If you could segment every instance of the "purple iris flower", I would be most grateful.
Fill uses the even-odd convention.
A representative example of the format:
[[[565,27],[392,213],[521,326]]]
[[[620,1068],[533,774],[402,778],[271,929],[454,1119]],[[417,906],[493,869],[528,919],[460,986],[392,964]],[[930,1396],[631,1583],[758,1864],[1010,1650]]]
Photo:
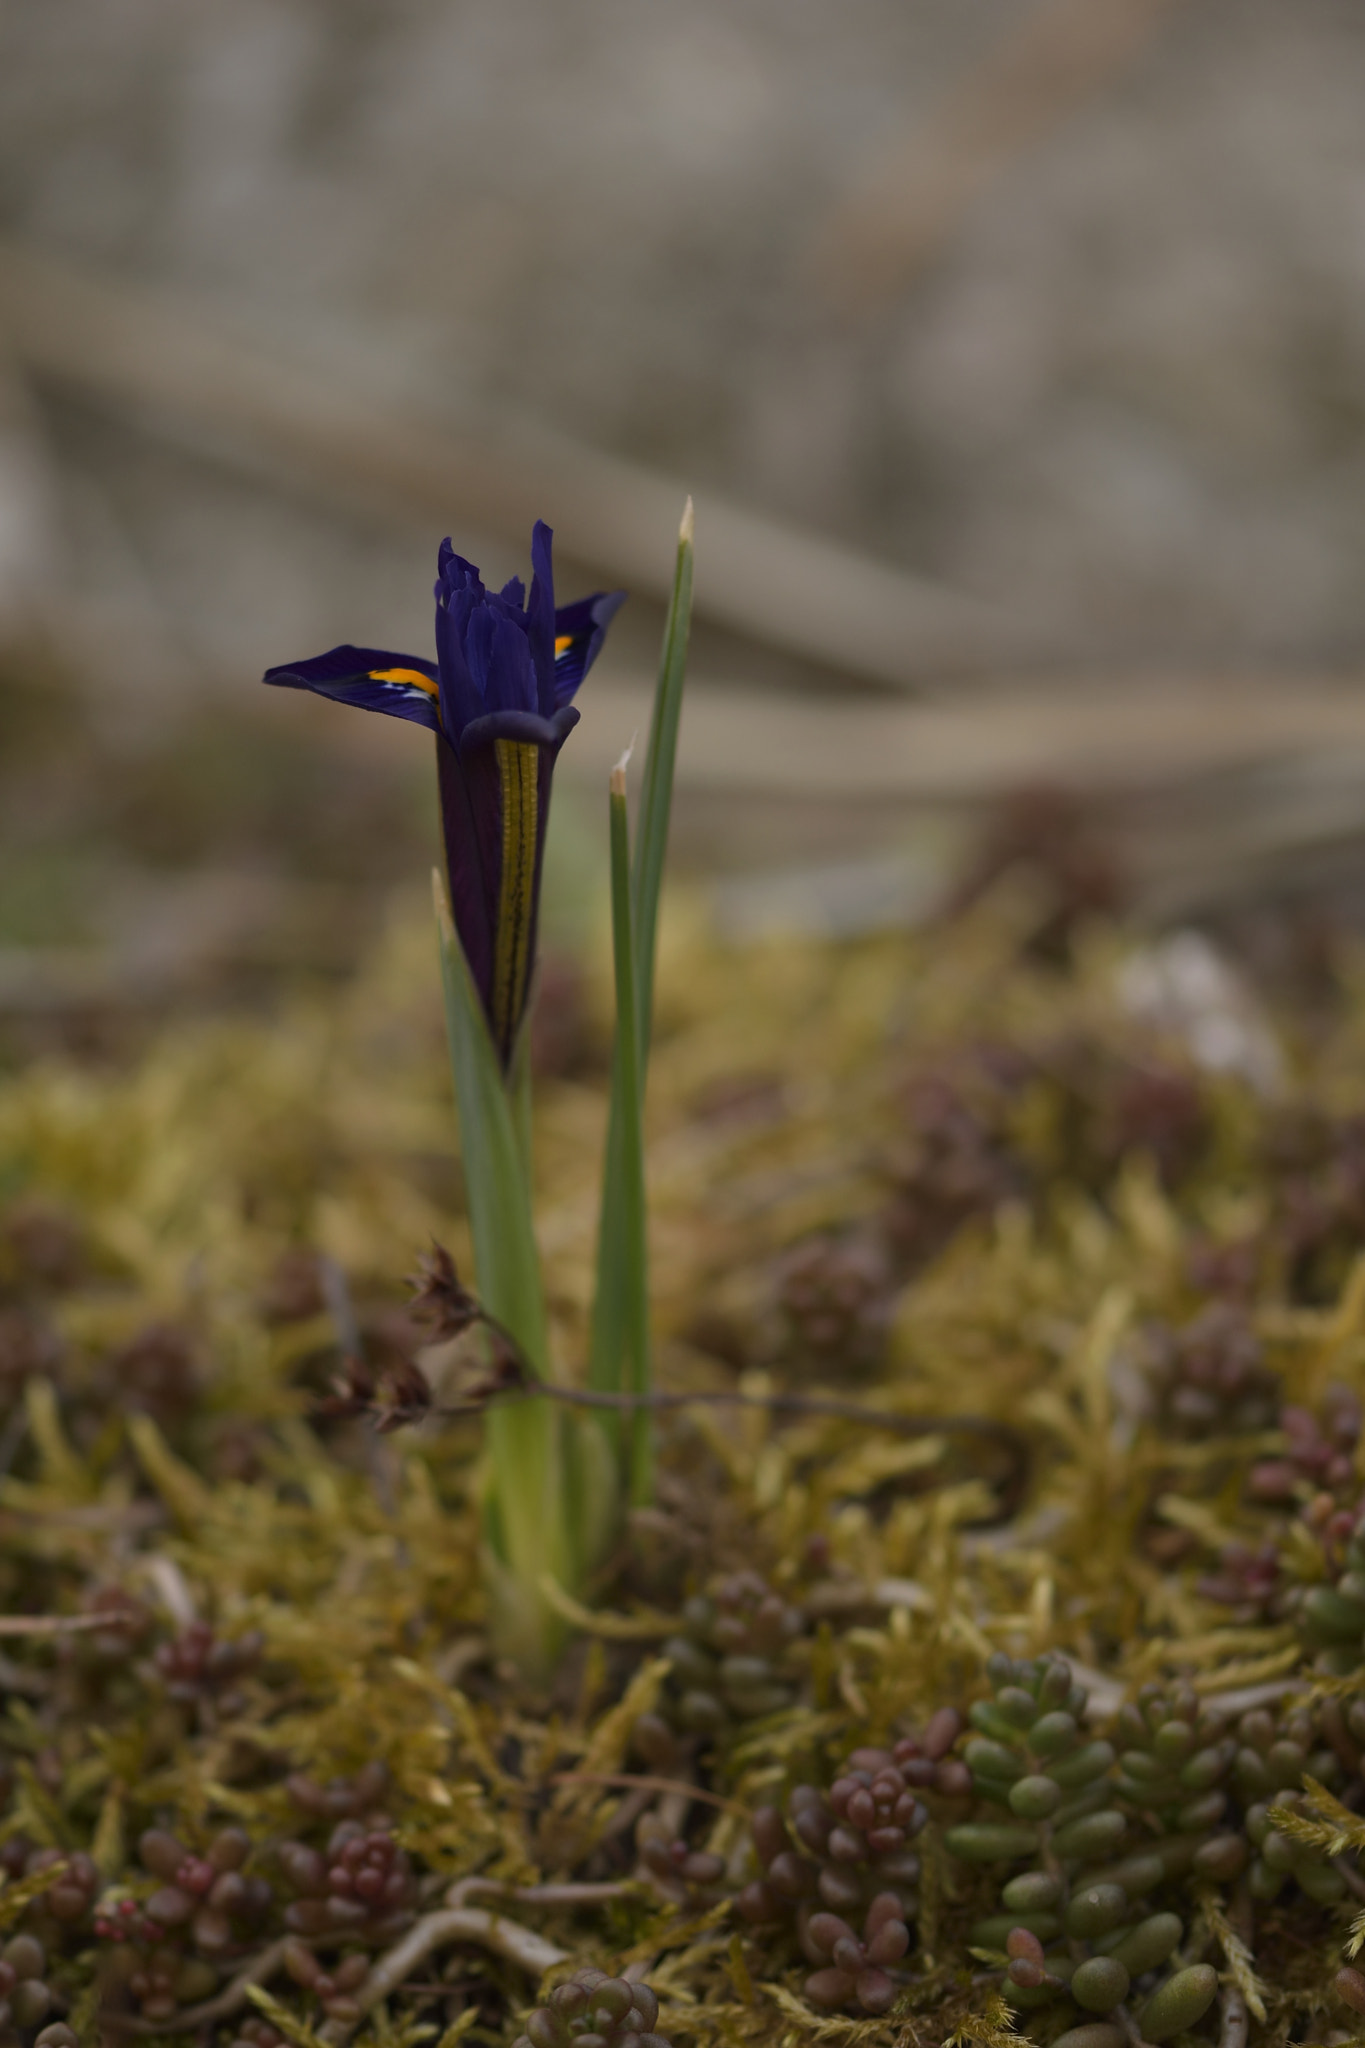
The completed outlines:
[[[549,526],[537,521],[531,547],[533,572],[529,600],[518,577],[497,593],[486,591],[477,569],[442,541],[435,588],[437,661],[344,644],[314,659],[268,669],[265,683],[303,689],[426,725],[436,732],[440,797],[450,895],[457,930],[504,1070],[509,1066],[529,995],[551,774],[560,747],[580,715],[570,701],[598,653],[624,592],[600,593],[555,610]]]

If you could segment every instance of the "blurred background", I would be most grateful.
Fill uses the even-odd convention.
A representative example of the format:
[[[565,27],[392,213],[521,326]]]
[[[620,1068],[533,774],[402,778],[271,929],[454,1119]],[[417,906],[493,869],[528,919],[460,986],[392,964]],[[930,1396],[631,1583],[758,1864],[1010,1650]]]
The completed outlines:
[[[569,929],[599,867],[605,769],[644,718],[682,497],[697,495],[698,613],[676,818],[679,866],[717,878],[721,920],[735,933],[787,923],[841,930],[924,915],[1018,859],[1040,863],[1085,903],[1122,902],[1154,925],[1194,919],[1276,956],[1365,905],[1365,22],[1352,0],[696,0],[112,0],[8,0],[0,38],[0,1045],[97,1041],[110,1020],[273,987],[284,973],[344,974],[400,887],[419,888],[436,841],[428,746],[411,728],[259,688],[261,669],[347,639],[428,654],[435,545],[445,531],[496,578],[523,566],[533,518],[554,523],[563,595],[612,584],[631,589],[555,785],[562,878],[549,912]]]

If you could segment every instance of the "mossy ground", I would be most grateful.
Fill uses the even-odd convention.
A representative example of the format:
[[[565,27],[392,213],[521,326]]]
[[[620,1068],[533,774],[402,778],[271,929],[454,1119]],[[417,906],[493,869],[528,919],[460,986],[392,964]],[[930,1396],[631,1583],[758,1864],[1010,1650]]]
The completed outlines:
[[[952,1433],[909,1439],[844,1420],[695,1406],[661,1419],[659,1505],[638,1518],[546,1698],[489,1660],[479,1566],[478,1419],[378,1436],[319,1414],[351,1315],[373,1359],[421,1348],[403,1282],[434,1237],[470,1272],[431,937],[420,919],[398,918],[366,972],[343,992],[297,999],[272,1019],[176,1023],[122,1069],[39,1060],[0,1085],[0,1368],[9,1420],[0,1427],[0,1539],[7,1842],[90,1855],[99,1875],[87,1914],[47,1927],[56,2010],[90,2043],[153,2027],[110,1977],[92,1915],[155,1890],[135,1845],[156,1824],[195,1848],[239,1822],[268,1878],[282,1837],[321,1838],[288,1790],[290,1772],[320,1783],[386,1765],[385,1810],[414,1870],[416,1911],[474,1876],[510,1886],[619,1885],[609,1897],[509,1901],[504,1912],[578,1962],[647,1966],[672,2037],[709,2043],[995,2040],[1005,2022],[994,1981],[964,1945],[981,1886],[927,1840],[918,1939],[901,2003],[885,2020],[816,2013],[788,1948],[742,1927],[724,1897],[671,1903],[638,1879],[629,1821],[647,1790],[631,1731],[666,1686],[662,1648],[686,1594],[743,1565],[816,1613],[796,1706],[683,1757],[699,1797],[661,1791],[674,1827],[742,1872],[746,1811],[843,1756],[981,1695],[988,1653],[1065,1653],[1110,1703],[1145,1680],[1185,1674],[1202,1696],[1315,1678],[1292,1621],[1230,1614],[1198,1589],[1227,1544],[1294,1540],[1243,1492],[1247,1470],[1281,1443],[1274,1430],[1173,1432],[1135,1394],[1152,1329],[1181,1330],[1208,1301],[1218,1257],[1245,1270],[1238,1297],[1287,1400],[1314,1406],[1331,1383],[1365,1383],[1365,1278],[1344,1196],[1307,1247],[1285,1215],[1283,1132],[1343,1128],[1365,1104],[1365,1006],[1358,962],[1342,951],[1328,1009],[1276,1018],[1280,1079],[1212,1075],[1121,1003],[1122,933],[1086,931],[1061,967],[1029,955],[1030,904],[999,891],[951,929],[862,941],[719,948],[696,905],[676,909],[666,934],[649,1104],[658,1382],[669,1389],[828,1392],[908,1415],[992,1417],[1018,1431],[1032,1459],[1026,1500],[1008,1523],[995,1516],[998,1464]],[[559,1370],[572,1379],[585,1354],[610,1007],[602,961],[554,981],[537,1108],[538,1211]],[[884,1355],[874,1371],[810,1349],[779,1299],[783,1253],[819,1233],[881,1240],[910,1175],[921,1221],[943,1159],[905,1163],[926,1086],[947,1076],[1007,1173],[969,1204],[940,1188],[945,1227],[889,1254]],[[511,2040],[538,1982],[510,1948],[469,1936],[432,1949],[359,2025],[360,2042]],[[1302,1904],[1267,1916],[1256,1966],[1270,1988],[1264,2039],[1346,2038],[1329,1989],[1346,1921]],[[347,2027],[277,1971],[255,2039],[341,2040]],[[262,1637],[242,1673],[174,1684],[172,1647],[196,1618],[221,1642]],[[184,2042],[248,2040],[245,1999],[234,2013],[160,2031]],[[1331,1142],[1294,1171],[1328,1187]],[[1000,1048],[1023,1052],[998,1084]]]

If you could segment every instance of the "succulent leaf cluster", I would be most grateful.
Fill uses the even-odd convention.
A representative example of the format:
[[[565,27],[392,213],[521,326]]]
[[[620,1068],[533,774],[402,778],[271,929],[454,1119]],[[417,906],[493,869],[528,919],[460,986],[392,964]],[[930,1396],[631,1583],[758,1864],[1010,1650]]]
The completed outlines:
[[[928,1755],[923,1742],[909,1739],[895,1750],[855,1749],[827,1793],[809,1784],[796,1785],[789,1796],[787,1819],[774,1807],[761,1808],[752,1818],[753,1843],[762,1874],[743,1889],[734,1903],[742,1916],[755,1925],[791,1923],[814,1973],[806,1980],[807,1995],[816,2003],[831,2008],[851,2003],[866,2012],[884,2013],[895,1999],[896,1980],[888,1971],[910,1947],[910,1924],[915,1916],[920,1863],[910,1845],[930,1816],[907,1775],[907,1765],[925,1780],[945,1761],[959,1722],[943,1720],[930,1742],[940,1755]]]
[[[1339,1383],[1327,1387],[1317,1411],[1294,1402],[1281,1407],[1276,1424],[1287,1440],[1283,1454],[1255,1463],[1248,1476],[1247,1495],[1253,1501],[1272,1505],[1301,1503],[1325,1493],[1344,1506],[1358,1497],[1360,1483],[1355,1460],[1362,1427],[1362,1407],[1354,1392]]]
[[[891,1272],[885,1248],[877,1235],[866,1229],[841,1233],[823,1232],[790,1247],[778,1264],[775,1287],[782,1359],[787,1368],[813,1375],[872,1371],[884,1355],[894,1301]]]
[[[1316,1848],[1277,1829],[1270,1820],[1272,1809],[1302,1811],[1306,1776],[1331,1789],[1343,1778],[1343,1757],[1351,1758],[1354,1732],[1365,1727],[1365,1702],[1353,1701],[1344,1710],[1336,1703],[1327,1703],[1329,1712],[1292,1709],[1276,1718],[1264,1710],[1251,1710],[1239,1720],[1235,1780],[1244,1804],[1243,1828],[1252,1850],[1247,1883],[1253,1899],[1267,1903],[1278,1898],[1291,1878],[1316,1905],[1335,1906],[1346,1896],[1347,1883],[1338,1864]]]
[[[173,2019],[178,2009],[211,1995],[219,1983],[219,1967],[244,1953],[263,1930],[275,1904],[272,1886],[259,1875],[245,1872],[253,1845],[246,1831],[234,1825],[217,1831],[198,1853],[165,1827],[145,1830],[137,1843],[140,1865],[156,1883],[140,1897],[126,1891],[103,1897],[95,1914],[94,1931],[104,1948],[101,1976],[106,2004],[116,2009],[130,2001],[143,2019],[158,2022]]]
[[[1246,1842],[1232,1821],[1228,1788],[1238,1747],[1225,1719],[1200,1707],[1198,1696],[1186,1686],[1167,1691],[1150,1683],[1119,1710],[1117,1736],[1124,1745],[1117,1762],[1113,1787],[1135,1816],[1160,1831],[1152,1852],[1159,1858],[1163,1878],[1190,1871],[1198,1878],[1229,1882],[1238,1876],[1248,1861]]]
[[[1047,1855],[1074,1868],[1113,1859],[1128,1832],[1128,1821],[1115,1802],[1107,1777],[1115,1755],[1109,1742],[1089,1739],[1082,1726],[1087,1697],[1063,1659],[1014,1660],[998,1652],[986,1667],[993,1697],[973,1705],[969,1718],[977,1732],[963,1750],[977,1793],[1002,1810],[1002,1817],[961,1823],[947,1832],[950,1852],[969,1861],[994,1862]]]
[[[232,1714],[241,1708],[240,1681],[260,1665],[265,1639],[259,1630],[251,1630],[235,1638],[224,1638],[207,1621],[195,1620],[173,1638],[158,1645],[152,1659],[169,1698],[195,1711],[200,1717]]]
[[[647,1984],[612,1977],[596,1967],[580,1968],[551,1992],[546,2003],[533,2009],[512,2048],[672,2048],[667,2039],[655,2031],[659,2015],[659,1999]]]
[[[1297,1603],[1297,1623],[1305,1650],[1313,1655],[1320,1671],[1341,1677],[1355,1672],[1365,1660],[1365,1518],[1360,1519],[1346,1542],[1340,1564],[1323,1582],[1306,1588]]]
[[[1300,1300],[1323,1300],[1335,1293],[1357,1253],[1365,1230],[1365,1115],[1331,1115],[1309,1101],[1285,1105],[1271,1122],[1263,1142],[1274,1198],[1273,1232],[1289,1291]]]
[[[998,1652],[987,1666],[993,1695],[970,1711],[976,1733],[963,1750],[977,1791],[1002,1817],[971,1820],[946,1830],[949,1852],[972,1863],[1030,1865],[1001,1886],[998,1911],[978,1921],[971,1933],[976,1947],[1005,1956],[1005,1999],[1021,2011],[1069,1999],[1083,2016],[1104,2016],[1140,1994],[1145,2039],[1163,2039],[1195,2023],[1215,1994],[1216,1973],[1204,1966],[1177,1972],[1158,1987],[1154,1975],[1175,1954],[1185,1932],[1179,1914],[1148,1911],[1144,1899],[1168,1874],[1159,1851],[1120,1857],[1131,1823],[1120,1801],[1135,1787],[1150,1786],[1169,1817],[1181,1823],[1192,1799],[1206,1798],[1201,1781],[1227,1772],[1232,1747],[1209,1751],[1194,1718],[1155,1695],[1131,1711],[1124,1731],[1133,1743],[1120,1764],[1109,1741],[1088,1738],[1083,1723],[1087,1697],[1063,1659],[1014,1660]]]
[[[807,1630],[806,1617],[754,1571],[738,1571],[718,1578],[710,1590],[685,1602],[679,1631],[663,1644],[673,1669],[658,1714],[642,1717],[636,1725],[636,1742],[646,1756],[661,1763],[672,1756],[678,1732],[711,1738],[789,1707],[796,1698],[799,1676],[791,1652]]]
[[[43,1944],[26,1932],[13,1936],[0,1951],[0,2048],[18,2048],[19,2041],[31,2038],[28,2031],[40,2025],[52,2009],[53,1995],[45,1979],[47,1960]]]
[[[386,1828],[368,1828],[357,1820],[344,1820],[332,1832],[323,1851],[293,1840],[279,1846],[278,1858],[285,1880],[295,1895],[283,1913],[289,1932],[309,1938],[341,1938],[373,1944],[393,1939],[410,1921],[416,1901],[416,1885],[409,1858]]]
[[[640,1817],[635,1830],[636,1847],[642,1864],[666,1896],[699,1904],[717,1895],[717,1889],[726,1872],[725,1858],[713,1853],[692,1848],[657,1814],[647,1812]]]
[[[1262,1344],[1245,1309],[1232,1301],[1212,1301],[1181,1329],[1162,1325],[1148,1333],[1145,1374],[1157,1429],[1180,1441],[1269,1429],[1274,1423],[1281,1403],[1281,1381],[1265,1364]]]
[[[328,2018],[346,2022],[360,2016],[351,1994],[368,1973],[371,1950],[393,1939],[410,1924],[417,1902],[417,1879],[380,1806],[391,1785],[387,1768],[375,1759],[350,1776],[322,1783],[301,1772],[286,1779],[287,1795],[305,1823],[326,1830],[321,1847],[293,1838],[259,1844],[238,1824],[217,1829],[195,1850],[165,1826],[145,1829],[138,1841],[138,1861],[149,1883],[111,1888],[97,1903],[93,1924],[100,1951],[101,1996],[104,2009],[160,2024],[172,2021],[182,2009],[214,1995],[226,1975],[263,1941],[285,1937],[284,1963],[294,1982],[312,1995]],[[93,1867],[68,1873],[30,1909],[30,1917],[58,1906],[83,1877],[91,1894],[99,1883]]]
[[[887,1160],[891,1194],[883,1215],[886,1239],[903,1267],[913,1270],[935,1256],[965,1222],[988,1214],[1023,1191],[1025,1175],[1007,1135],[1009,1103],[1021,1077],[1012,1061],[1002,1072],[983,1051],[974,1089],[949,1072],[922,1075],[908,1088],[905,1101],[905,1132]]]

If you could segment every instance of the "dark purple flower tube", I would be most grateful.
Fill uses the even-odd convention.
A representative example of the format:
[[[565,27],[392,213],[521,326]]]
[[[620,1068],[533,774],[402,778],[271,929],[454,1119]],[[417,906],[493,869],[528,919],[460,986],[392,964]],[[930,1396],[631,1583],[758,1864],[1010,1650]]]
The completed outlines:
[[[549,527],[538,521],[532,537],[533,575],[528,599],[519,577],[494,594],[485,589],[477,569],[442,541],[436,586],[436,661],[345,644],[311,660],[270,668],[265,683],[303,689],[425,725],[436,732],[440,796],[450,896],[457,930],[504,1070],[509,1066],[529,996],[551,775],[559,749],[579,715],[571,700],[597,654],[624,592],[601,593],[555,611]]]

